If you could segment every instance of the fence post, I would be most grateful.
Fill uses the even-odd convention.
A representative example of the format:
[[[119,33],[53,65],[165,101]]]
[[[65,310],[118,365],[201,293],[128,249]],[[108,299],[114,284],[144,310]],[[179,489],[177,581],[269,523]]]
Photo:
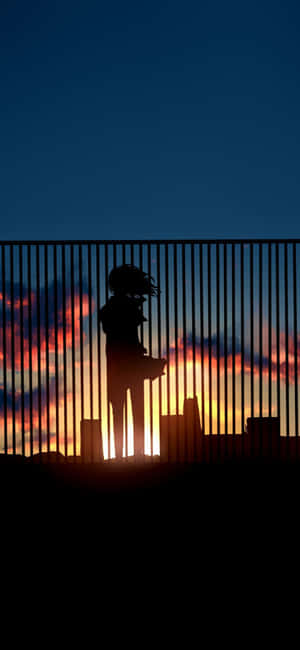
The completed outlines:
[[[101,428],[101,420],[83,419],[80,423],[81,445],[81,457],[84,462],[99,462],[103,461],[103,450]]]

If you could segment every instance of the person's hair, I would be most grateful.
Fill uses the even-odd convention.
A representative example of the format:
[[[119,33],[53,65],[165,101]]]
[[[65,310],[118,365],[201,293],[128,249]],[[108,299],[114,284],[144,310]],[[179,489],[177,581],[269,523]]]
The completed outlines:
[[[138,296],[147,295],[156,296],[158,293],[158,289],[154,282],[153,277],[146,273],[136,266],[129,264],[125,264],[118,267],[113,268],[109,275],[108,281],[110,290],[114,293],[128,293],[132,295],[140,295]]]

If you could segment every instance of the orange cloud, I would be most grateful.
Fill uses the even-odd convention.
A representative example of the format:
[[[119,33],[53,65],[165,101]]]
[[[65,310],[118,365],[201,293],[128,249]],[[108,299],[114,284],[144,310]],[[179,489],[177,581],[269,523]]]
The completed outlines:
[[[46,351],[48,347],[49,361],[49,371],[52,372],[55,366],[51,357],[57,351],[58,356],[63,355],[65,341],[66,349],[72,349],[73,342],[75,349],[79,346],[80,340],[80,295],[74,294],[74,310],[72,310],[72,304],[71,295],[66,298],[65,319],[65,328],[63,320],[64,313],[62,307],[58,310],[56,331],[53,321],[50,325],[47,334],[45,324],[40,325],[39,340],[37,328],[33,326],[31,340],[29,340],[28,325],[28,319],[24,318],[24,326],[26,323],[26,331],[23,327],[23,345],[21,351],[21,336],[19,316],[16,315],[14,320],[13,331],[10,322],[6,322],[5,333],[6,367],[9,371],[12,367],[12,354],[14,346],[14,370],[17,372],[21,371],[22,363],[22,357],[21,353],[23,350],[23,364],[24,370],[29,370],[31,361],[32,372],[37,372],[40,363],[41,372],[46,369]],[[87,293],[82,295],[82,318],[85,319],[89,314],[89,301]],[[3,327],[0,331],[0,362],[4,363],[4,334]],[[95,309],[95,302],[92,298],[91,305],[91,314]],[[82,332],[83,344],[86,340],[86,332]],[[15,308],[19,309],[19,298],[14,304]],[[74,339],[73,336],[73,323],[72,316],[74,319]],[[34,295],[32,291],[32,304],[34,301]],[[28,305],[28,299],[22,302]],[[7,305],[11,303],[6,301]],[[36,313],[34,317],[36,320]]]

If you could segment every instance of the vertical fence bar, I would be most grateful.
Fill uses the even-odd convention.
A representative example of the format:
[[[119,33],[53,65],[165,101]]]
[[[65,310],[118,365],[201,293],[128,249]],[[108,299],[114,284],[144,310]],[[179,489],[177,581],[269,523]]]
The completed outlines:
[[[76,423],[76,384],[75,361],[75,331],[74,298],[74,246],[75,245],[71,244],[70,256],[71,274],[71,297],[72,319],[72,325],[71,323],[72,331],[72,410],[73,432],[73,453],[75,457],[77,454],[77,446]],[[76,301],[76,313],[77,311],[77,299]]]
[[[64,452],[66,458],[68,454],[68,432],[67,409],[67,369],[66,346],[66,281],[65,274],[66,276],[65,259],[65,243],[62,246],[62,293],[63,291],[62,300],[63,324],[63,379],[64,401]]]
[[[167,431],[167,435],[168,461],[170,457],[170,429],[169,425],[170,407],[170,361],[169,338],[169,251],[167,242],[165,245],[165,300],[166,322],[166,347],[167,369],[167,401],[167,420],[168,424]]]
[[[193,386],[192,390],[194,399],[196,396],[196,351],[195,334],[196,330],[195,309],[195,261],[194,246],[194,242],[191,245],[191,296],[192,306],[191,304],[192,312],[192,353],[193,367],[192,386]]]
[[[139,244],[139,265],[141,270],[143,271],[143,248],[142,244]],[[142,320],[141,327],[141,342],[143,346],[144,344],[144,325]],[[145,400],[144,402],[144,426],[145,424]],[[142,316],[143,314],[143,302],[142,304]],[[144,427],[144,436],[145,434],[145,425]]]
[[[235,362],[235,305],[235,244],[232,244],[232,433],[235,437],[236,430],[236,398],[235,391],[236,393]],[[233,440],[233,449],[235,454],[235,438]]]
[[[125,425],[125,450],[129,449],[128,448],[128,411],[127,396],[127,392],[126,390],[125,397],[124,409]],[[126,263],[126,246],[123,242],[122,247],[122,264],[125,265]],[[124,435],[123,438],[124,440]]]
[[[183,325],[183,353],[184,369],[184,373],[183,377],[184,381],[183,385],[184,387],[184,400],[187,396],[187,362],[186,339],[186,271],[185,244],[183,243],[181,247],[182,249],[182,303]]]
[[[201,402],[202,422],[202,426],[203,434],[205,434],[205,406],[204,383],[204,332],[203,297],[203,244],[200,242],[199,247],[200,287],[200,326],[201,348]],[[205,445],[203,449],[205,459]]]
[[[124,408],[125,414],[124,412],[125,420],[125,450],[129,449],[128,448],[128,392],[126,389],[125,396],[125,401]],[[122,243],[122,264],[125,265],[126,263],[126,244]],[[123,439],[124,441],[124,437],[123,435]]]
[[[186,343],[186,271],[185,264],[186,266],[185,251],[185,245],[186,244],[182,243],[181,248],[182,274],[181,272],[182,280],[182,310],[183,332],[183,393],[184,401],[187,397],[187,366]],[[185,430],[184,435],[184,459],[187,460],[187,433]]]
[[[268,249],[268,357],[269,355],[268,364],[268,414],[270,418],[272,415],[272,246],[269,242]]]
[[[94,415],[93,402],[93,360],[92,337],[92,280],[91,257],[91,245],[89,242],[88,247],[88,290],[89,312],[89,372],[90,394],[90,418],[92,421]],[[93,445],[92,447],[92,461],[93,459]]]
[[[40,264],[39,247],[39,243],[36,246],[36,272],[37,284],[36,288],[37,294],[37,350],[38,372],[38,430],[39,452],[40,454],[42,451],[42,433],[41,410],[41,361],[40,328]]]
[[[134,247],[133,243],[131,243],[130,248],[130,263],[133,267],[134,265]],[[128,453],[128,441],[126,436],[125,445],[125,457],[127,457]]]
[[[240,287],[241,293],[240,297],[241,301],[241,421],[242,443],[242,454],[244,454],[245,448],[244,450],[245,415],[245,388],[244,365],[244,306],[244,247],[242,243],[240,247],[241,271],[241,283]]]
[[[33,456],[33,411],[32,388],[32,315],[31,292],[31,247],[28,243],[27,250],[28,272],[28,335],[29,357],[29,397],[30,419],[30,455]]]
[[[223,268],[224,274],[224,407],[225,411],[224,415],[225,425],[226,447],[226,454],[227,452],[227,448],[228,440],[227,442],[228,428],[228,388],[227,365],[227,303],[227,248],[225,243],[224,245],[224,258],[223,262],[224,270]]]
[[[254,354],[254,312],[253,308],[254,304],[254,289],[253,266],[253,245],[251,241],[250,246],[250,347],[251,381],[251,392],[250,396],[251,402],[251,416],[253,419],[254,413],[254,376],[253,372]]]
[[[276,306],[276,319],[277,355],[277,412],[277,416],[280,420],[281,407],[280,400],[280,297],[279,274],[279,246],[276,242],[276,293],[277,297]]]
[[[213,432],[212,421],[212,366],[211,343],[211,331],[212,327],[211,322],[211,264],[211,246],[210,242],[207,246],[208,264],[208,326],[208,343],[209,365],[209,425],[210,447],[210,454],[211,452],[211,447],[212,439],[211,437]]]
[[[298,351],[297,347],[298,343],[297,338],[298,338],[297,333],[298,332],[297,327],[297,259],[296,244],[294,241],[293,246],[293,282],[294,322],[294,378],[295,392],[294,396],[295,404],[295,434],[297,438],[299,434],[298,425]],[[298,454],[298,439],[296,440],[297,446],[297,456]]]
[[[286,241],[284,247],[284,259],[285,281],[285,351],[286,373],[286,434],[289,438],[290,433],[289,426],[289,332],[288,309],[288,249]]]
[[[260,452],[262,447],[262,424],[261,419],[263,415],[263,393],[262,370],[263,344],[262,337],[262,316],[263,294],[263,290],[262,279],[263,275],[262,252],[262,245],[260,242],[259,247],[259,407],[260,423],[259,427],[260,447]]]
[[[158,243],[156,246],[157,272],[157,287],[158,291],[157,302],[157,328],[158,350],[158,357],[161,358],[162,351],[161,346],[161,291],[160,268],[160,246]],[[158,393],[159,407],[159,427],[160,425],[160,421],[162,413],[162,383],[161,376],[159,376],[159,389]]]
[[[2,324],[3,330],[3,386],[4,392],[3,396],[4,404],[4,451],[7,455],[8,447],[8,442],[7,419],[7,360],[6,337],[6,282],[5,259],[5,245],[2,244],[2,292],[3,314],[3,320]]]
[[[130,263],[133,267],[134,265],[134,246],[132,242],[130,245]],[[128,455],[128,449],[129,445],[128,436],[126,436],[125,441],[125,457],[129,456]],[[151,391],[152,389],[152,384],[151,386]]]
[[[96,248],[96,281],[97,303],[97,360],[98,382],[98,417],[100,421],[101,433],[103,432],[102,417],[102,411],[101,388],[101,379],[102,381],[101,372],[101,339],[100,316],[101,299],[100,290],[100,265],[99,250],[99,246],[97,243]],[[101,436],[101,441],[103,441],[102,435]]]
[[[55,389],[56,411],[56,451],[58,454],[60,450],[59,433],[59,387],[58,364],[58,307],[57,274],[57,247],[58,246],[54,245],[54,291],[55,313]]]
[[[25,413],[24,404],[24,344],[24,330],[23,332],[24,324],[23,301],[23,247],[21,243],[19,246],[19,274],[20,296],[20,350],[21,372],[21,416],[22,424],[21,441],[22,455],[25,455],[25,424],[24,417]]]
[[[79,302],[80,334],[80,383],[81,405],[81,422],[84,418],[84,384],[83,386],[84,378],[84,371],[83,348],[83,307],[82,303],[83,299],[82,274],[82,246],[80,243],[79,248]],[[83,461],[82,451],[81,449],[81,456]]]
[[[150,440],[150,456],[154,455],[153,454],[153,388],[151,380],[150,383]],[[149,314],[149,353],[152,357],[152,306],[151,295],[150,293],[148,298]],[[151,244],[148,244],[148,275],[151,276]]]
[[[219,242],[216,245],[216,339],[217,361],[217,423],[218,445],[218,455],[220,451],[220,442],[219,438],[220,434],[220,255]]]
[[[178,425],[179,405],[179,401],[178,360],[178,297],[177,274],[177,246],[175,243],[173,246],[173,254],[174,294],[174,322],[175,344],[175,384],[176,406],[176,458],[178,461],[180,456],[179,441],[179,429]]]
[[[117,247],[115,243],[113,245],[113,267],[116,268],[117,266]],[[123,434],[124,446],[124,452],[126,458],[128,455],[128,443],[127,436],[125,433],[125,437]],[[125,398],[125,403],[127,400],[127,398]],[[126,409],[126,405],[124,405],[125,410]]]
[[[49,367],[49,318],[48,295],[48,245],[46,244],[44,245],[45,265],[44,271],[45,287],[45,340],[46,362],[46,403],[47,435],[47,452],[50,452],[50,390]]]
[[[14,251],[12,243],[10,246],[10,284],[11,318],[11,355],[10,359],[11,365],[12,389],[12,440],[13,454],[17,453],[16,452],[16,433],[15,410],[15,352],[14,319],[14,255]]]
[[[107,388],[106,395],[107,417],[107,447],[108,459],[112,458],[111,457],[111,443],[110,420],[110,397],[108,393],[108,386]],[[109,297],[108,277],[109,273],[108,266],[108,246],[105,242],[104,248],[105,268],[105,300],[107,304]]]
[[[217,363],[217,375],[216,379],[217,389],[217,454],[218,460],[220,457],[220,392],[220,251],[219,244],[217,241],[216,246],[216,341]]]
[[[192,366],[193,370],[192,379],[192,387],[193,397],[195,401],[197,397],[196,392],[196,352],[195,333],[196,329],[195,308],[195,265],[194,242],[191,245],[191,281],[192,321]],[[197,453],[196,440],[196,432],[195,409],[193,409],[193,439],[192,460],[195,461]]]
[[[91,258],[91,245],[89,242],[88,247],[88,298],[89,318],[88,322],[89,332],[89,376],[90,398],[90,419],[93,420],[93,362],[92,339],[92,281]],[[94,462],[94,447],[92,444],[91,455],[91,461]]]

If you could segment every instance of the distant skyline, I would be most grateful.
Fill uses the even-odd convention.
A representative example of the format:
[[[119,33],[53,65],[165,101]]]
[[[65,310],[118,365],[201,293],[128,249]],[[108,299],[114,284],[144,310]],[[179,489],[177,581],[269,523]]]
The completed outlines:
[[[207,3],[166,1],[141,3],[51,0],[44,2],[15,0],[0,6],[0,73],[1,83],[0,160],[1,182],[0,203],[1,239],[102,239],[262,237],[300,237],[300,204],[299,181],[300,155],[300,115],[299,56],[300,8],[297,2],[262,1],[246,4],[236,1]]]

